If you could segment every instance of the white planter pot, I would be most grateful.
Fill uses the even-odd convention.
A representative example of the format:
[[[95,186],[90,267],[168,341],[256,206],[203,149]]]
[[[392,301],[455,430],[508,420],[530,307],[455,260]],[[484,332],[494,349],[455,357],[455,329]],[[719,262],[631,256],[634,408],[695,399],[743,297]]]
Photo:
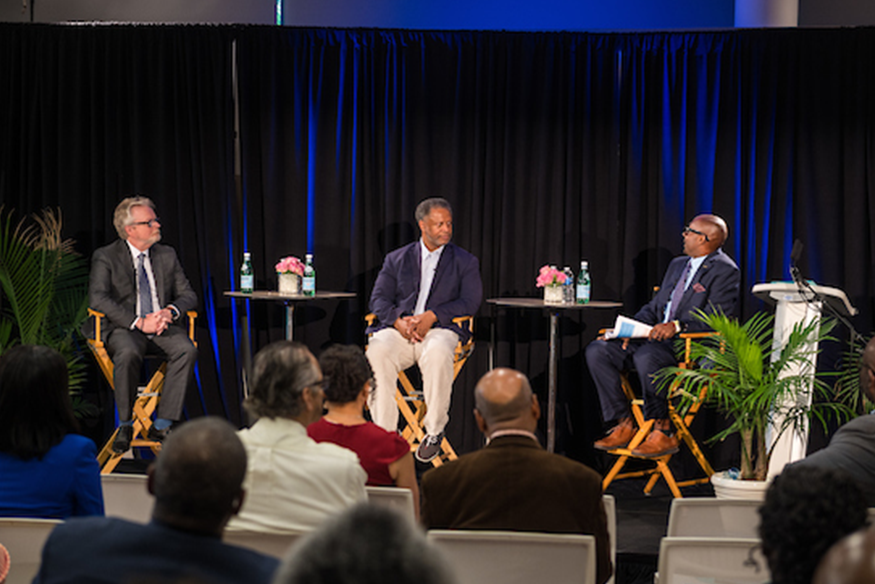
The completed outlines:
[[[730,499],[763,500],[770,481],[741,480],[728,477],[726,471],[713,474],[710,480],[714,488],[716,498],[721,499]]]
[[[564,303],[564,287],[560,285],[555,286],[544,286],[544,304],[551,304],[555,305]]]
[[[302,278],[298,274],[290,273],[278,273],[278,291],[285,294],[300,295],[301,293]]]

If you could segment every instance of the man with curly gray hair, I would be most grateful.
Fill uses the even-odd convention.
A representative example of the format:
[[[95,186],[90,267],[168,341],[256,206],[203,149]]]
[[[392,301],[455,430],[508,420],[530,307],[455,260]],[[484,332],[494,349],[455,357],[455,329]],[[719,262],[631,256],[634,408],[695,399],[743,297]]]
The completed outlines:
[[[354,452],[330,443],[317,443],[307,436],[306,427],[320,418],[323,410],[325,380],[316,359],[304,345],[290,341],[277,341],[263,348],[254,357],[250,393],[243,405],[258,419],[252,426],[238,432],[248,454],[248,467],[245,485],[247,498],[240,513],[232,521],[229,528],[275,533],[308,531],[318,526],[328,517],[366,498],[366,474]]]

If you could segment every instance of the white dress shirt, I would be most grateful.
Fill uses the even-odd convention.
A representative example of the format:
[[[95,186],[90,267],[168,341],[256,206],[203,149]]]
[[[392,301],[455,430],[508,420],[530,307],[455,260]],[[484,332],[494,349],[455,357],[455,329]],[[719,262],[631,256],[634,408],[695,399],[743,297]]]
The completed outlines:
[[[261,418],[250,428],[237,432],[247,451],[248,465],[244,486],[246,494],[241,512],[230,521],[229,528],[275,533],[294,531],[310,531],[322,524],[326,518],[367,498],[365,487],[367,476],[354,452],[331,443],[317,443],[307,435],[305,427],[296,421],[283,418]]]
[[[439,260],[445,246],[441,246],[430,252],[420,238],[421,262],[421,277],[419,294],[414,311],[414,315],[425,313],[425,308]]]

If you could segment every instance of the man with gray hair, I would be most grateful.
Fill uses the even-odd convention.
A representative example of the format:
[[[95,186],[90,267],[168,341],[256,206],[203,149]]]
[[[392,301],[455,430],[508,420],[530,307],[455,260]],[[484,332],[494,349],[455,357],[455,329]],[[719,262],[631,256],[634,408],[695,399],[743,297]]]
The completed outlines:
[[[278,563],[276,559],[251,551],[222,543],[221,536],[228,521],[240,508],[246,496],[242,486],[247,464],[245,451],[232,426],[225,420],[213,416],[187,422],[167,438],[160,454],[148,472],[148,489],[155,497],[151,523],[144,524],[108,517],[73,518],[56,527],[43,548],[40,570],[34,582],[38,584],[61,584],[79,582],[210,582],[220,584],[269,583]]]
[[[259,418],[250,428],[241,430],[239,435],[247,450],[249,463],[245,486],[248,493],[247,502],[229,528],[274,533],[308,531],[318,526],[328,517],[366,498],[365,484],[367,476],[354,452],[331,443],[317,443],[307,435],[306,426],[322,418],[325,381],[316,359],[304,345],[291,341],[277,341],[261,349],[254,358],[250,396],[243,402],[248,411]]]
[[[161,226],[152,201],[144,196],[128,197],[120,202],[114,213],[114,224],[120,239],[95,251],[93,255],[89,287],[89,300],[91,308],[106,314],[101,333],[114,366],[114,391],[120,424],[112,449],[117,453],[124,453],[130,448],[133,432],[132,410],[136,395],[143,359],[147,353],[164,353],[167,357],[166,376],[155,422],[149,429],[147,439],[162,442],[174,422],[180,420],[186,391],[197,357],[197,350],[182,327],[174,325],[184,313],[197,307],[197,297],[184,273],[176,253],[172,247],[160,244]]]
[[[421,232],[421,239],[389,253],[376,280],[370,301],[370,308],[378,319],[367,331],[370,336],[367,355],[375,374],[376,387],[369,401],[369,408],[375,423],[392,432],[398,430],[398,411],[395,400],[397,373],[417,363],[422,374],[426,413],[423,423],[426,435],[415,452],[415,457],[422,462],[430,462],[439,454],[449,410],[454,376],[454,352],[460,338],[466,342],[471,333],[453,322],[454,317],[471,316],[479,309],[482,297],[482,286],[477,257],[450,242],[453,231],[453,218],[451,204],[444,198],[428,198],[417,206],[415,217]]]

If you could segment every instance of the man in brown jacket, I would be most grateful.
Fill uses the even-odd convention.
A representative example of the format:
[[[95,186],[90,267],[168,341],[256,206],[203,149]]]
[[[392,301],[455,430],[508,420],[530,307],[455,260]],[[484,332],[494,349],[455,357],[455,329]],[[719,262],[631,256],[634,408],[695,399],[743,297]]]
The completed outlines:
[[[601,478],[596,472],[582,464],[544,450],[534,434],[541,410],[526,378],[521,372],[498,367],[485,375],[476,385],[474,415],[479,428],[487,438],[487,447],[424,473],[422,481],[422,519],[428,529],[480,529],[589,534],[596,537],[597,582],[604,583],[612,574],[606,516],[602,500]]]

